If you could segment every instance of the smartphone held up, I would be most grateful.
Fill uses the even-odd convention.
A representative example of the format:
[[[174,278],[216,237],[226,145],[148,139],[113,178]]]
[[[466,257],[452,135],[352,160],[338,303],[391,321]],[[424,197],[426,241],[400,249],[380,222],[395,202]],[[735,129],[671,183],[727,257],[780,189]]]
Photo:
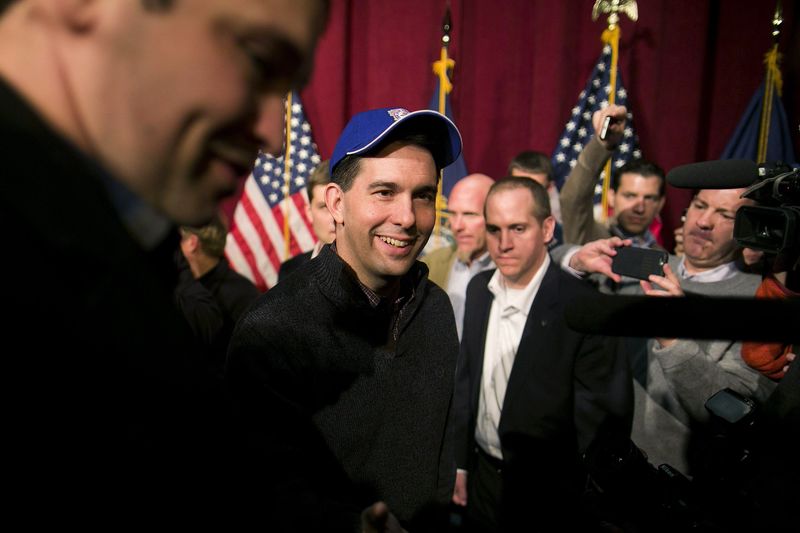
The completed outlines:
[[[617,274],[629,277],[647,281],[650,275],[664,276],[663,266],[668,262],[668,255],[666,251],[635,247],[621,247],[616,250],[617,254],[612,259],[612,271]]]

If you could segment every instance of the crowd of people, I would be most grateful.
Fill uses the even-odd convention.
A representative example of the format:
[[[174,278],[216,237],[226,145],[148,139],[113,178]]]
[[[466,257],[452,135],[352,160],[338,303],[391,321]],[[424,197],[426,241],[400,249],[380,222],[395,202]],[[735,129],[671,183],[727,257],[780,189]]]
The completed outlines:
[[[724,388],[763,405],[785,379],[797,379],[793,349],[784,350],[768,373],[747,365],[739,340],[601,336],[574,330],[564,317],[567,307],[602,293],[671,298],[753,296],[765,282],[745,266],[733,233],[736,211],[749,203],[738,189],[696,191],[679,232],[681,247],[659,274],[640,281],[613,272],[613,258],[621,247],[663,248],[651,228],[665,202],[665,173],[656,163],[635,159],[613,173],[609,202],[615,213],[605,224],[594,220],[592,198],[597,177],[623,137],[627,110],[610,104],[592,117],[597,132],[607,116],[611,125],[587,144],[559,194],[546,154],[525,149],[509,163],[508,176],[468,175],[454,186],[448,205],[453,244],[420,257],[435,226],[438,177],[462,153],[462,136],[452,121],[437,112],[392,106],[356,113],[344,128],[329,160],[316,169],[308,185],[309,217],[319,244],[283,265],[278,285],[262,295],[224,259],[225,222],[218,216],[218,200],[232,193],[259,151],[281,151],[285,94],[306,81],[329,7],[325,0],[138,0],[130,2],[9,0],[0,3],[0,126],[7,179],[2,180],[3,217],[15,255],[3,262],[11,311],[5,318],[11,365],[7,469],[13,509],[31,521],[89,526],[205,523],[210,515],[242,511],[270,531],[648,531],[621,519],[590,496],[592,473],[583,458],[601,435],[633,444],[655,465],[665,463],[690,480],[705,468],[701,452],[713,423],[704,403]],[[797,407],[796,387],[780,391]],[[792,294],[784,277],[765,277]]]

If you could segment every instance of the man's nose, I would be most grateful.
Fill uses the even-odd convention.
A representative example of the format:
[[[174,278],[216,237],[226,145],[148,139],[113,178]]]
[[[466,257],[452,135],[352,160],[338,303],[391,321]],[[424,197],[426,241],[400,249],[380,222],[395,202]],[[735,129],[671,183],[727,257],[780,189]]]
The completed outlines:
[[[698,227],[705,229],[713,228],[713,215],[707,210],[702,212],[698,218],[696,223]]]
[[[415,224],[416,218],[413,203],[413,199],[408,195],[397,195],[392,207],[392,214],[391,221],[392,223],[405,229],[412,228]]]
[[[510,232],[503,230],[499,231],[499,244],[501,251],[507,251],[513,249],[513,239]]]

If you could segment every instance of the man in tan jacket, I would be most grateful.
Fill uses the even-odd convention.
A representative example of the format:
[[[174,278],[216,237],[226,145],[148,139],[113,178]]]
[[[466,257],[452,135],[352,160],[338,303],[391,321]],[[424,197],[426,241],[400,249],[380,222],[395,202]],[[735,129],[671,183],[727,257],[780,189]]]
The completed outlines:
[[[458,181],[451,192],[449,200],[449,226],[456,240],[456,245],[439,249],[421,259],[429,268],[429,279],[441,287],[447,292],[454,310],[459,340],[462,335],[462,326],[467,285],[476,273],[495,267],[487,251],[484,212],[485,199],[494,180],[485,174],[471,174]]]

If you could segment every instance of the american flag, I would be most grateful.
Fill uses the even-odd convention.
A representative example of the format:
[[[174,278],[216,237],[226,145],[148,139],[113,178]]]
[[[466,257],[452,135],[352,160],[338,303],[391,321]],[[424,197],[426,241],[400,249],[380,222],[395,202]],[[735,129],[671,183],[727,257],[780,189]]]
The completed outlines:
[[[579,95],[578,101],[572,112],[552,157],[552,163],[557,187],[561,189],[571,170],[576,165],[579,154],[594,134],[594,128],[592,124],[592,115],[596,110],[607,107],[610,90],[611,46],[605,45],[584,90]],[[641,158],[641,153],[638,146],[638,138],[634,132],[630,107],[623,139],[612,157],[612,168],[619,168],[632,159]],[[617,69],[615,104],[627,106],[627,94],[622,83],[621,74]],[[602,171],[595,189],[595,205],[598,206],[602,200],[603,181],[605,177],[605,171]]]
[[[280,264],[287,259],[311,249],[317,240],[306,214],[307,199],[306,184],[309,175],[321,161],[316,145],[312,139],[311,127],[305,117],[299,95],[294,92],[287,104],[292,106],[288,131],[290,136],[288,165],[290,176],[286,176],[286,150],[279,158],[260,153],[246,182],[242,196],[235,209],[225,248],[225,253],[231,265],[236,271],[249,278],[263,292],[276,283]],[[289,257],[285,252],[284,223],[289,225]]]

